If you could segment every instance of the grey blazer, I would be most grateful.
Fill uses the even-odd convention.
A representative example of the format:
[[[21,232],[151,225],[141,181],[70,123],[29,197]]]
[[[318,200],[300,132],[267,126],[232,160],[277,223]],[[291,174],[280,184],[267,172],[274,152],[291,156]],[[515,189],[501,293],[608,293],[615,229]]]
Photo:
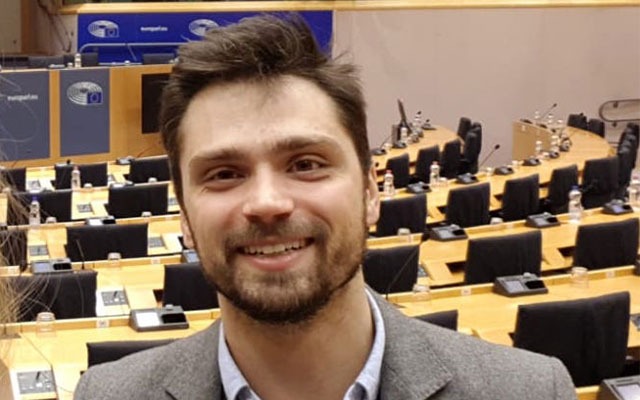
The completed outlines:
[[[576,393],[570,377],[561,362],[555,359],[508,347],[490,344],[478,339],[406,317],[377,296],[385,323],[386,340],[381,377],[380,400],[438,400],[447,399],[508,400],[576,399]],[[133,399],[219,400],[223,396],[217,360],[219,324],[215,323],[206,330],[164,346],[134,354],[117,361],[90,368],[82,377],[75,391],[75,399],[100,400]]]

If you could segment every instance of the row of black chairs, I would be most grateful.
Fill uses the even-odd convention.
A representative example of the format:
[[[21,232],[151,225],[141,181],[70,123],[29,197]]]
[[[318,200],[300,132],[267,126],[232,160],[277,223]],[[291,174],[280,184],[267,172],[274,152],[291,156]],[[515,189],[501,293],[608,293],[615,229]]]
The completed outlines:
[[[604,121],[597,118],[589,118],[582,113],[576,114],[569,114],[567,121],[567,126],[576,128],[592,132],[603,138],[606,136],[606,130]]]
[[[163,215],[168,214],[168,183],[155,183],[153,184],[143,184],[120,186],[111,186],[108,190],[108,202],[105,206],[109,214],[116,218],[125,218],[140,217],[144,211],[156,215]],[[41,222],[45,222],[50,217],[55,217],[56,222],[67,222],[72,221],[72,190],[43,191],[37,193],[23,192],[12,193],[16,202],[10,202],[7,211],[7,225],[24,225],[28,223],[28,213],[32,200],[37,199],[40,205]],[[91,203],[77,206],[79,207],[91,207]]]

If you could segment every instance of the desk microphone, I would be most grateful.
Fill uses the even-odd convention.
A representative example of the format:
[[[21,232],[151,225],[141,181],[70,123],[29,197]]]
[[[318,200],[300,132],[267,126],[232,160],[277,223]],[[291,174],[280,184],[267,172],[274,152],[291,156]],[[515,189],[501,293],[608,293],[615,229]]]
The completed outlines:
[[[75,239],[75,243],[78,250],[79,254],[81,258],[81,269],[84,270],[85,268],[85,256],[80,243],[79,239]]]
[[[493,148],[485,158],[480,162],[479,167],[482,167],[497,150],[500,149],[501,145],[499,144],[495,144],[495,145]]]
[[[547,109],[545,113],[543,113],[540,117],[540,121],[541,121],[548,116],[550,112],[556,108],[558,104],[557,103],[553,103],[549,109]]]
[[[388,302],[389,294],[393,286],[399,279],[406,269],[410,264],[410,262],[419,251],[422,244],[423,243],[428,240],[429,236],[428,233],[423,232],[417,245],[415,249],[410,253],[401,267],[396,273],[393,277],[388,285],[385,289],[384,297]],[[419,259],[418,264],[419,266]]]
[[[371,155],[384,155],[388,152],[384,149],[384,145],[390,140],[395,133],[392,129],[392,133],[387,136],[381,143],[378,147],[373,148],[371,151]]]

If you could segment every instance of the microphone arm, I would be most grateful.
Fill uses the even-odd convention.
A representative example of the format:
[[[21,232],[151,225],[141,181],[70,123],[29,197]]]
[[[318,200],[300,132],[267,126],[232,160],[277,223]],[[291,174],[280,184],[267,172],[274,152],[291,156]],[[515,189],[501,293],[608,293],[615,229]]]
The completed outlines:
[[[486,157],[481,161],[479,165],[480,167],[484,165],[489,158],[499,149],[500,149],[501,145],[500,144],[496,144]]]
[[[556,108],[558,104],[557,103],[553,103],[550,108],[546,110],[546,112],[541,115],[540,120],[542,120],[547,117],[550,112]]]
[[[396,273],[388,285],[385,289],[384,297],[388,301],[389,294],[393,286],[399,279],[404,272],[410,264],[410,262],[419,251],[421,246],[430,236],[426,233],[422,233],[421,238],[415,249],[411,252],[401,267]],[[419,259],[418,264],[419,266]]]
[[[85,258],[83,250],[81,245],[79,239],[75,239],[75,243],[79,252],[81,259],[82,264],[81,265],[81,269],[84,270],[85,268]]]

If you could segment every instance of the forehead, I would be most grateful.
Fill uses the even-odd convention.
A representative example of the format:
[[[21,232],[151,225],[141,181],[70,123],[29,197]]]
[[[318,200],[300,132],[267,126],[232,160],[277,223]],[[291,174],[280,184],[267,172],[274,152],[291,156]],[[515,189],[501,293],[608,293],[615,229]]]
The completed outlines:
[[[285,140],[292,136],[327,136],[341,146],[351,147],[355,155],[355,149],[339,119],[339,115],[333,100],[315,84],[302,78],[285,76],[266,82],[244,82],[217,84],[206,88],[196,95],[188,107],[180,127],[182,147],[182,159],[187,160],[199,152],[225,147],[244,148],[268,147],[275,141]]]

